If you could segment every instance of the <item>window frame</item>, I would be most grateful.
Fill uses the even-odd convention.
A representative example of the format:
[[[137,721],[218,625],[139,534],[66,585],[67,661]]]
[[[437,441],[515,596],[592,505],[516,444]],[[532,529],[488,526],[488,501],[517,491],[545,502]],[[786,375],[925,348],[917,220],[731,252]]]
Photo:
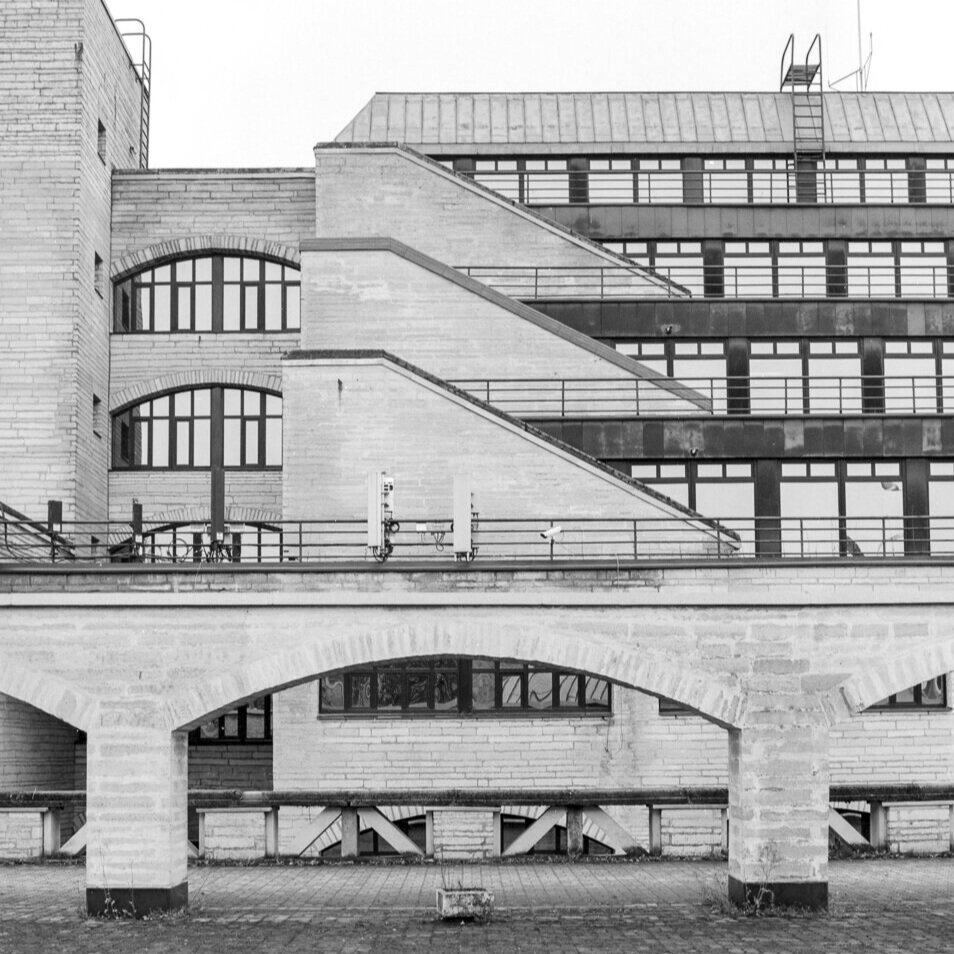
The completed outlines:
[[[613,714],[613,687],[610,680],[576,671],[502,659],[458,657],[427,657],[368,664],[328,673],[317,680],[318,719],[451,718],[455,719],[546,718],[607,718]],[[378,704],[379,676],[399,674],[403,687],[401,706],[384,708]],[[547,673],[551,679],[551,700],[556,703],[544,708],[531,707],[529,697],[530,676]],[[456,707],[438,708],[434,697],[437,676],[453,672],[457,678]],[[494,703],[492,707],[478,708],[474,705],[474,673],[492,672],[494,676]],[[412,706],[409,699],[408,680],[412,676],[427,676],[427,705]],[[327,708],[324,687],[327,679],[341,677],[342,708]],[[566,678],[577,678],[576,705],[560,705],[561,681]],[[606,685],[606,705],[587,704],[587,687],[590,680]],[[505,705],[503,679],[515,677],[519,680],[520,702],[516,705]],[[355,678],[369,679],[368,705],[355,706],[352,702]],[[474,667],[474,662],[493,664],[484,668]]]
[[[266,334],[301,333],[301,269],[284,260],[273,256],[235,252],[207,251],[153,262],[148,266],[113,283],[113,314],[112,333],[123,335],[158,334]],[[168,326],[156,330],[156,286],[169,287]],[[208,287],[211,313],[209,327],[197,327],[197,290]],[[238,286],[239,291],[237,326],[226,327],[226,288]],[[280,288],[279,318],[278,327],[269,327],[268,288]],[[148,327],[135,327],[137,303],[143,293],[149,293]],[[255,324],[246,327],[246,290],[253,290],[256,304]],[[187,291],[190,311],[188,327],[181,327],[179,304],[182,291]],[[238,262],[238,280],[226,279],[226,260]],[[196,262],[209,260],[210,278],[198,278]],[[179,279],[178,272],[179,263],[191,263],[190,277]],[[256,277],[245,275],[246,263],[257,263]],[[169,268],[168,279],[163,275],[157,282],[157,273]],[[278,278],[272,271],[278,267]]]

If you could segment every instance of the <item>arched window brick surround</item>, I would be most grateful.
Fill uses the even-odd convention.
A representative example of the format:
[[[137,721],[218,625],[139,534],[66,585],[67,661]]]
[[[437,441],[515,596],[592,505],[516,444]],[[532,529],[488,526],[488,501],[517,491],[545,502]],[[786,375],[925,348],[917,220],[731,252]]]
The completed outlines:
[[[161,376],[140,382],[110,395],[110,413],[115,414],[150,398],[173,391],[215,386],[233,387],[263,391],[281,394],[282,380],[280,375],[252,371],[200,368],[184,372]]]
[[[842,710],[845,714],[842,718],[849,718],[893,694],[937,676],[954,671],[954,640],[914,650],[854,676],[830,692],[831,707]]]
[[[37,673],[0,654],[0,693],[32,706],[83,731],[87,731],[94,724],[98,709],[98,700],[60,678],[46,673]]]
[[[693,708],[723,727],[738,727],[745,699],[738,687],[709,674],[689,672],[686,667],[574,633],[538,632],[524,625],[516,633],[506,626],[475,626],[473,621],[458,623],[450,619],[444,623],[333,635],[286,653],[277,653],[232,670],[179,686],[167,703],[169,728],[193,728],[206,719],[248,699],[308,681],[332,671],[394,659],[443,655],[500,657],[584,672],[669,698]]]
[[[265,241],[249,237],[224,234],[214,234],[171,239],[127,254],[112,263],[110,271],[111,281],[118,282],[146,268],[157,266],[178,259],[212,254],[241,255],[269,258],[300,269],[300,250],[296,247],[281,243]]]
[[[211,519],[208,505],[195,505],[164,512],[160,514],[149,514],[147,518],[149,523],[161,525],[172,523],[206,523]],[[225,521],[235,523],[251,523],[276,524],[282,520],[282,515],[275,511],[245,506],[235,506],[225,505]]]

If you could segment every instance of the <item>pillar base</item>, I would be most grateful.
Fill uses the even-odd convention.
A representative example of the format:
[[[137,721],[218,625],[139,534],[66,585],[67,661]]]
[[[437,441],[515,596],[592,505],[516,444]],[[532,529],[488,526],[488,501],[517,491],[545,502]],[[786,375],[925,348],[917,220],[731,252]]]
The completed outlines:
[[[729,875],[728,882],[728,897],[732,903],[740,906],[761,903],[765,906],[788,906],[799,907],[815,910],[826,910],[828,905],[828,881],[794,882],[744,882]]]
[[[170,888],[86,888],[86,905],[88,915],[95,917],[120,918],[125,917],[140,918],[157,911],[172,911],[188,907],[188,881]]]

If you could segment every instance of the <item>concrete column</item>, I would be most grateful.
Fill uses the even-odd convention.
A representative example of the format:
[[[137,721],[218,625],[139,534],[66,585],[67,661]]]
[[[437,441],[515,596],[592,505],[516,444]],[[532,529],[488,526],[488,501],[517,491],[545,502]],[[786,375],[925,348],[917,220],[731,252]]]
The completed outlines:
[[[571,856],[582,855],[584,846],[583,841],[583,812],[581,806],[567,806],[566,813],[567,854]]]
[[[102,727],[89,733],[87,743],[87,911],[92,915],[126,912],[139,917],[156,910],[171,910],[188,905],[187,861],[187,733],[118,724],[104,718]]]
[[[729,898],[737,904],[760,902],[816,908],[827,908],[828,886],[828,840],[829,790],[828,727],[822,712],[786,696],[759,705],[758,711],[751,712],[743,729],[729,731]]]
[[[343,807],[341,811],[341,858],[357,858],[359,854],[359,829],[358,810],[351,807]]]

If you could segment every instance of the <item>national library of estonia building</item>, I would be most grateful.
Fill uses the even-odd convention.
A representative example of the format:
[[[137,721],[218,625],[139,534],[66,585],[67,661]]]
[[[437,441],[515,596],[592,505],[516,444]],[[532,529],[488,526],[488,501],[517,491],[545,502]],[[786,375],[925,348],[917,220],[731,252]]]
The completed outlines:
[[[188,858],[349,857],[389,853],[470,859],[523,854],[726,854],[733,900],[766,882],[780,903],[827,904],[829,841],[900,851],[948,851],[954,838],[954,722],[948,694],[954,647],[954,93],[833,93],[823,86],[820,42],[785,49],[775,93],[376,93],[307,169],[149,169],[150,40],[138,22],[113,22],[102,0],[6,1],[0,25],[0,857],[86,854],[88,907],[176,908],[188,900]]]

